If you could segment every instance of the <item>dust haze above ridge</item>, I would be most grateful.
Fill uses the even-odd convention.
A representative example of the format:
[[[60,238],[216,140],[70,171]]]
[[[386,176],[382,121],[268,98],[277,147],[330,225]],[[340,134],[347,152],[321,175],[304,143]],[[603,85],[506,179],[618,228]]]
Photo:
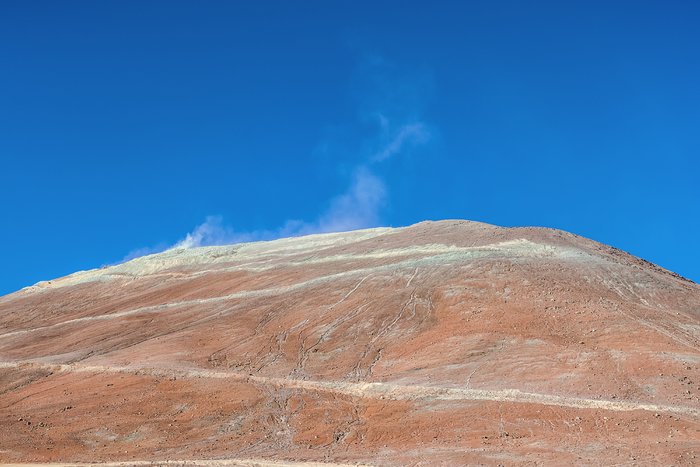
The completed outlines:
[[[288,219],[275,229],[240,231],[231,226],[222,215],[210,215],[200,224],[174,244],[160,243],[154,246],[134,249],[117,263],[124,262],[142,256],[176,248],[188,248],[264,240],[313,234],[347,231],[378,226],[382,224],[382,210],[390,200],[390,190],[381,172],[382,165],[391,159],[409,154],[416,149],[430,144],[435,139],[435,128],[423,119],[421,102],[431,86],[428,79],[405,74],[399,75],[390,63],[377,55],[364,58],[358,69],[357,87],[361,88],[356,120],[349,125],[368,125],[372,130],[372,135],[355,142],[352,148],[342,147],[342,151],[352,151],[358,155],[349,173],[346,189],[326,202],[326,209],[313,220]],[[339,143],[335,141],[322,141],[317,148],[317,152],[324,152],[330,158],[334,157],[333,151]]]

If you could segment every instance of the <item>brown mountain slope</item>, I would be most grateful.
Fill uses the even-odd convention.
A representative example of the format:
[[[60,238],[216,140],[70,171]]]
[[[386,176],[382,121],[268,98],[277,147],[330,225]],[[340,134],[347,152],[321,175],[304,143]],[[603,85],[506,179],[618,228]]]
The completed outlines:
[[[596,465],[617,463],[692,464],[700,454],[700,286],[613,248],[565,232],[535,228],[503,228],[467,221],[441,221],[397,229],[378,229],[228,246],[169,251],[113,267],[79,273],[0,298],[0,462],[52,462],[194,460],[219,459],[241,464],[268,461],[417,465],[571,463]]]

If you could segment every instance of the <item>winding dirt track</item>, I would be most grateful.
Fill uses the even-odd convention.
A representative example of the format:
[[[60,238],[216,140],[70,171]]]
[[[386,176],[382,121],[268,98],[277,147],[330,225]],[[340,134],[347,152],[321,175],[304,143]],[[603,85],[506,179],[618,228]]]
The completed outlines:
[[[215,460],[196,460],[180,459],[181,460],[145,461],[140,461],[136,460],[125,462],[104,462],[97,464],[101,467],[118,467],[141,466],[164,465],[171,465],[185,467],[207,467],[211,466],[234,467],[348,467],[352,466],[356,467],[361,464],[341,464],[335,463],[270,461],[263,459],[237,459]],[[79,463],[45,463],[35,464],[3,464],[7,467],[83,467],[95,464]]]
[[[183,467],[195,467],[199,466],[206,467],[215,467],[219,466],[226,467],[352,467],[362,467],[362,464],[347,464],[320,462],[301,462],[273,461],[262,459],[242,459],[198,460],[183,459],[177,460],[143,461],[134,460],[123,462],[102,462],[98,464],[78,463],[54,463],[32,464],[3,464],[9,467],[78,467],[84,467],[90,465],[97,465],[101,467],[123,467],[136,466],[171,465]]]
[[[694,464],[700,451],[700,287],[669,272],[607,246],[560,231],[533,228],[507,229],[465,221],[424,222],[404,229],[378,229],[231,246],[169,251],[108,268],[87,271],[36,285],[0,299],[0,462],[69,463],[99,462],[111,465],[371,465]]]
[[[457,401],[462,400],[504,402],[549,405],[581,409],[597,409],[609,411],[634,411],[638,410],[700,417],[700,410],[690,407],[649,404],[630,401],[618,401],[590,399],[523,392],[517,389],[488,390],[478,389],[435,387],[411,385],[401,385],[373,382],[352,383],[336,381],[314,381],[285,378],[276,378],[256,376],[237,373],[206,370],[171,370],[162,368],[98,366],[71,364],[44,364],[28,361],[0,362],[0,368],[31,369],[39,369],[54,373],[58,372],[103,374],[110,373],[156,376],[160,377],[228,379],[283,389],[288,388],[374,399],[407,400],[425,399],[434,401],[441,400]]]

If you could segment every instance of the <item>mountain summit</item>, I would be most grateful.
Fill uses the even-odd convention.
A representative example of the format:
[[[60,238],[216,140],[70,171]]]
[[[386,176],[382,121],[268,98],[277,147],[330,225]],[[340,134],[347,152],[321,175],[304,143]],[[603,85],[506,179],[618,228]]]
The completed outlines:
[[[561,231],[538,228],[504,228],[468,221],[439,221],[398,228],[382,228],[225,246],[172,250],[38,284],[0,298],[0,462],[190,462],[194,465],[370,464],[393,465],[527,464],[540,463],[601,465],[635,461],[660,465],[695,463],[700,451],[700,285],[611,247]]]

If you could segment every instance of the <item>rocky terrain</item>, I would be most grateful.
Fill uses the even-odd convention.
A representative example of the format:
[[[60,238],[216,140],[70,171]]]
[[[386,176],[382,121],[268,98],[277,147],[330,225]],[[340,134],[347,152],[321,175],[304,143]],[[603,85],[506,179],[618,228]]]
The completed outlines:
[[[218,247],[173,250],[39,284],[0,298],[0,463],[110,462],[125,465],[167,461],[171,464],[214,465],[360,464],[379,465],[636,465],[690,465],[700,462],[700,285],[613,248],[565,232],[538,228],[503,228],[467,221],[440,221],[396,229],[384,228]]]

